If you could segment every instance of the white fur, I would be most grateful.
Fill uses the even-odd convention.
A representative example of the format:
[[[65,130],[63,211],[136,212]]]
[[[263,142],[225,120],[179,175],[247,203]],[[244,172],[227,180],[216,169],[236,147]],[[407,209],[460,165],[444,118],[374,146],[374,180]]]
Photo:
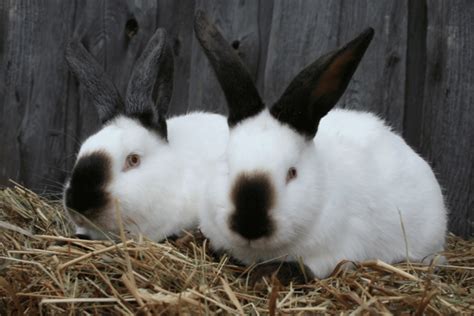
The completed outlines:
[[[290,261],[301,258],[317,277],[326,277],[340,260],[346,259],[358,261],[377,258],[390,263],[402,261],[407,258],[417,261],[443,249],[446,230],[446,211],[440,187],[429,165],[381,120],[368,113],[336,109],[331,111],[321,120],[317,134],[313,141],[307,141],[293,130],[277,121],[266,110],[254,117],[245,120],[230,131],[227,157],[216,169],[214,182],[210,185],[208,204],[200,212],[201,229],[215,248],[226,250],[245,263],[279,258]],[[268,174],[276,190],[276,201],[270,213],[276,224],[275,233],[271,236],[249,242],[230,230],[228,225],[229,217],[234,208],[229,196],[232,185],[241,172],[263,171]],[[286,184],[285,178],[289,167],[297,167],[297,178]]]
[[[118,203],[126,231],[133,235],[142,234],[154,240],[160,240],[173,234],[181,233],[183,229],[189,229],[198,225],[198,209],[202,207],[205,186],[203,182],[215,166],[214,161],[223,155],[228,136],[228,130],[226,118],[220,115],[207,113],[192,113],[167,120],[168,132],[168,143],[132,119],[121,116],[112,121],[97,133],[86,140],[79,151],[78,158],[91,152],[102,151],[108,154],[112,159],[112,179],[105,189]],[[102,230],[118,233],[115,206],[109,204],[105,210],[99,210],[101,216],[92,223]],[[93,238],[101,238],[102,234],[77,214],[71,213],[72,218],[77,226],[76,232],[88,235]],[[139,154],[141,158],[140,166],[123,172],[126,158],[131,153]]]

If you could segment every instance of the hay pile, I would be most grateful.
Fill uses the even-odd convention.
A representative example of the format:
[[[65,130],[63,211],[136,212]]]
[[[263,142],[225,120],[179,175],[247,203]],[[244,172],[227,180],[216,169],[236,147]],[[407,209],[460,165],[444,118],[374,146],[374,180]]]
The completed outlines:
[[[145,240],[134,241],[128,240],[118,244],[67,238],[72,233],[59,204],[47,202],[22,187],[0,190],[0,314],[137,314],[152,315],[164,312],[168,314],[186,313],[197,314],[212,313],[233,314],[295,314],[309,312],[322,313],[348,312],[381,313],[400,312],[438,314],[474,314],[474,243],[450,236],[446,254],[449,262],[434,273],[432,267],[402,264],[392,266],[379,262],[369,262],[359,265],[355,271],[338,271],[333,277],[301,286],[291,285],[283,288],[276,279],[264,280],[251,288],[242,274],[243,268],[230,264],[225,256],[217,261],[208,254],[206,241],[191,235],[173,243],[169,242],[160,244]]]

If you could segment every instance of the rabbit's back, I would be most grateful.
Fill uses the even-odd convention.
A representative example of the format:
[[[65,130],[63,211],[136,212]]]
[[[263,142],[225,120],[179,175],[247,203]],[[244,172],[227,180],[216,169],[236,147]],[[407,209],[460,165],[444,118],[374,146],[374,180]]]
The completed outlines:
[[[408,243],[408,252],[411,259],[421,259],[428,254],[441,250],[443,246],[446,226],[446,211],[440,187],[432,170],[428,164],[379,118],[369,113],[338,109],[330,112],[322,121],[315,140],[317,151],[327,170],[327,190],[330,202],[326,215],[331,216],[338,214],[341,222],[345,222],[347,237],[347,251],[356,254],[393,261],[404,259],[406,252],[405,237]],[[352,244],[354,239],[360,247],[365,249],[360,249]]]
[[[226,118],[222,115],[204,112],[195,112],[171,118],[167,121],[169,132],[169,141],[180,153],[193,155],[196,158],[211,159],[215,159],[222,155],[226,146],[228,138],[228,128]]]

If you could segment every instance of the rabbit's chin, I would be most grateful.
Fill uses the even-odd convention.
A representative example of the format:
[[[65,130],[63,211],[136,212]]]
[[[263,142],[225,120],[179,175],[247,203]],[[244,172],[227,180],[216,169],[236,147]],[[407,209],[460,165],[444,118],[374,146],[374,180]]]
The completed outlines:
[[[84,239],[99,240],[115,240],[117,241],[121,239],[121,230],[118,225],[107,223],[103,221],[95,221],[90,224],[81,221],[79,225],[76,220],[74,221],[75,225],[74,231],[74,235]],[[123,230],[126,239],[134,238],[134,239],[138,238],[141,233],[137,228],[136,225],[132,225],[124,222],[123,226]]]
[[[97,217],[97,216],[92,219],[88,219],[83,215],[71,212],[67,212],[74,225],[74,235],[84,239],[99,240],[112,239],[116,238],[113,236],[119,236],[119,231],[115,225],[111,224],[111,221],[107,220],[102,216]]]
[[[275,241],[270,238],[261,238],[263,239],[253,240],[252,241],[240,239],[235,239],[232,241],[227,240],[227,244],[216,247],[219,250],[226,252],[232,257],[245,264],[260,262],[277,259],[278,260],[288,260],[288,258],[292,258],[292,251],[288,245],[284,245]],[[211,245],[216,246],[214,243],[215,239],[211,241]]]
[[[235,258],[244,262],[250,262],[264,260],[277,257],[283,255],[287,255],[291,253],[292,242],[284,239],[283,236],[276,234],[270,236],[252,240],[246,239],[235,233],[227,229],[225,232],[221,232],[218,236],[214,236],[215,233],[206,235],[210,237],[211,245],[214,248],[228,252]],[[205,236],[207,231],[203,230]]]
[[[259,249],[268,249],[271,244],[271,242],[269,238],[262,238],[255,240],[249,240],[245,239],[234,233],[230,233],[231,237],[229,241],[229,244],[231,248],[246,248],[258,250]]]

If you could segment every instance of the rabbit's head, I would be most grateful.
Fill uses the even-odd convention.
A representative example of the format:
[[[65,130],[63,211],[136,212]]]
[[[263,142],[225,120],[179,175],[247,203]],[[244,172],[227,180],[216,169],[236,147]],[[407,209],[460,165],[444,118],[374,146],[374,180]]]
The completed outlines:
[[[211,240],[215,247],[228,248],[230,243],[233,249],[249,247],[263,252],[285,247],[293,242],[294,238],[301,238],[307,222],[317,218],[317,209],[313,209],[311,215],[307,205],[308,192],[320,192],[325,190],[317,190],[318,169],[314,165],[318,157],[317,140],[313,143],[321,119],[334,107],[346,88],[373,36],[373,29],[368,29],[343,47],[321,57],[301,71],[293,80],[276,103],[269,110],[265,107],[249,74],[236,54],[215,27],[210,23],[202,12],[198,12],[195,19],[195,33],[212,66],[225,95],[229,111],[228,121],[230,133],[224,170],[212,189],[220,191],[219,198],[201,214],[201,224],[203,231]]]
[[[64,186],[64,203],[77,227],[76,234],[91,238],[102,238],[101,230],[118,234],[117,207],[120,212],[125,230],[134,232],[136,226],[146,226],[146,219],[136,216],[135,211],[148,201],[149,187],[142,180],[149,171],[158,166],[152,164],[150,157],[162,155],[166,157],[167,147],[167,128],[165,116],[172,92],[173,66],[172,54],[163,29],[158,29],[149,42],[136,63],[128,85],[124,101],[110,79],[99,65],[79,41],[72,41],[67,48],[66,60],[71,70],[96,108],[103,126],[97,133],[89,137],[81,146],[71,176]]]

